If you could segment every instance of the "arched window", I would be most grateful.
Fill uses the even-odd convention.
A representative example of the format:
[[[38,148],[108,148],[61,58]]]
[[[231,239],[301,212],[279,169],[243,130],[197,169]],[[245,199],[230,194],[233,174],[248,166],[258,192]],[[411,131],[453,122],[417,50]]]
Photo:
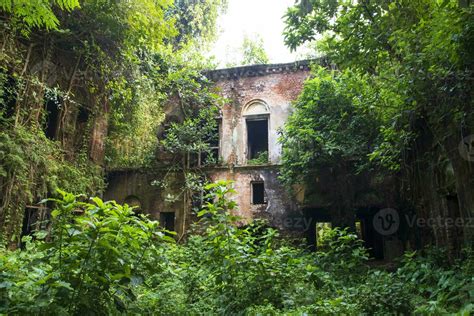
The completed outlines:
[[[243,116],[248,116],[263,115],[263,116],[267,115],[267,117],[270,113],[268,105],[262,100],[258,99],[256,99],[247,103],[244,107],[243,112]]]
[[[246,105],[243,110],[243,116],[246,122],[247,140],[247,162],[253,164],[264,164],[268,162],[268,136],[270,111],[268,105],[262,100],[256,99],[258,100],[253,100]]]
[[[140,201],[139,198],[133,195],[132,195],[125,197],[124,203],[131,207],[134,207],[134,211],[138,213],[142,211],[142,206]]]

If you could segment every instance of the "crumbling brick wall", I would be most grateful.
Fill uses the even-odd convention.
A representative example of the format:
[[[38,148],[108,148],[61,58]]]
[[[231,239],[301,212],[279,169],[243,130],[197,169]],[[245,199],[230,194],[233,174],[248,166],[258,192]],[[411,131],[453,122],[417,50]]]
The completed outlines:
[[[238,193],[234,197],[239,206],[236,214],[243,218],[243,224],[252,218],[263,218],[268,220],[271,226],[277,227],[285,231],[295,231],[302,232],[305,228],[302,214],[297,205],[294,198],[289,195],[278,179],[278,173],[281,154],[281,146],[278,141],[279,132],[291,113],[291,104],[301,92],[304,82],[310,73],[308,61],[286,64],[248,66],[206,72],[207,77],[214,82],[218,91],[227,101],[223,107],[220,128],[219,153],[221,164],[213,168],[207,168],[205,171],[211,180],[225,179],[234,181],[235,188]],[[172,208],[175,213],[175,229],[181,236],[194,218],[189,204],[185,215],[186,206],[178,201],[173,203],[165,200],[171,193],[151,184],[150,174],[139,170],[117,170],[109,175],[109,185],[104,198],[124,202],[127,196],[134,196],[140,200],[144,211],[159,219],[161,212],[169,212]],[[264,109],[268,127],[268,162],[257,165],[249,165],[247,129],[246,120],[250,117],[258,117],[259,113],[248,113],[249,105],[256,101]],[[266,203],[252,205],[252,186],[253,182],[264,182]]]

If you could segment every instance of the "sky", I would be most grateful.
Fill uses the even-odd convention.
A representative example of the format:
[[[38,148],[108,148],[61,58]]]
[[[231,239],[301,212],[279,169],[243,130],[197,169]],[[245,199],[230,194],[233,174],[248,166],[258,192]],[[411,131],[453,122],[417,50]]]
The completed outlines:
[[[227,63],[241,61],[241,56],[240,47],[245,36],[252,38],[259,35],[264,40],[264,47],[271,63],[278,63],[291,62],[299,59],[303,59],[301,50],[295,53],[291,53],[289,49],[284,46],[283,37],[284,22],[282,18],[288,7],[293,5],[296,0],[228,0],[228,7],[225,13],[218,18],[218,38],[211,50],[210,54],[215,56],[221,67],[225,67]]]

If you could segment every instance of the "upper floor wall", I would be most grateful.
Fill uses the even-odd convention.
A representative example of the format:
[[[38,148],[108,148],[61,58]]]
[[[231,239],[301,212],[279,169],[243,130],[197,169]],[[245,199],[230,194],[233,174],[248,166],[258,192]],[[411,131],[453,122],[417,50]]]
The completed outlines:
[[[297,98],[301,91],[305,80],[310,74],[308,60],[286,64],[262,65],[248,66],[211,71],[206,74],[208,78],[214,81],[219,93],[228,100],[222,109],[222,119],[220,125],[220,132],[219,154],[220,158],[225,165],[247,165],[251,159],[255,159],[263,152],[267,152],[269,164],[279,164],[281,157],[281,146],[278,141],[279,131],[287,120],[291,112],[291,103]]]

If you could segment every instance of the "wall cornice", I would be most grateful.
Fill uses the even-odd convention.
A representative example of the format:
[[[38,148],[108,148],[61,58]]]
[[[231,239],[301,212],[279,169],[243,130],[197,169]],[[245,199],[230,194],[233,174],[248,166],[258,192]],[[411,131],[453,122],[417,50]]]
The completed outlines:
[[[274,64],[261,64],[220,69],[205,71],[203,74],[212,81],[231,80],[246,77],[254,77],[274,74],[287,73],[299,71],[310,71],[310,64],[319,64],[323,66],[327,66],[329,61],[325,58],[321,58],[317,59],[303,60],[290,63]]]

